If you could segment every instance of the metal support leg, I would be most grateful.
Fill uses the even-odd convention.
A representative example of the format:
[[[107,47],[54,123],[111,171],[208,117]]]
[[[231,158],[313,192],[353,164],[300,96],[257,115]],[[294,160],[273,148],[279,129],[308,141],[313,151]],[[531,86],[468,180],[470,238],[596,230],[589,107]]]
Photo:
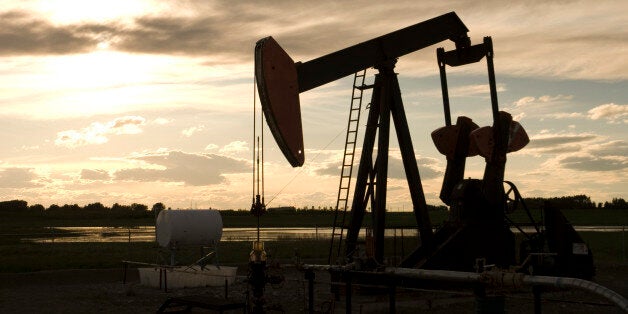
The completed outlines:
[[[315,273],[311,270],[307,270],[305,273],[305,278],[308,282],[308,313],[313,314],[314,312],[314,285]]]
[[[394,283],[391,283],[389,286],[389,313],[391,314],[395,314],[396,312],[396,287]]]
[[[542,287],[538,286],[533,286],[532,291],[533,291],[534,301],[534,313],[537,314],[541,314],[542,310],[541,309],[541,301]]]
[[[346,297],[345,301],[346,305],[345,306],[346,312],[347,314],[351,314],[352,308],[351,309],[352,301],[352,291],[351,274],[347,273],[344,274],[345,279],[346,289]]]

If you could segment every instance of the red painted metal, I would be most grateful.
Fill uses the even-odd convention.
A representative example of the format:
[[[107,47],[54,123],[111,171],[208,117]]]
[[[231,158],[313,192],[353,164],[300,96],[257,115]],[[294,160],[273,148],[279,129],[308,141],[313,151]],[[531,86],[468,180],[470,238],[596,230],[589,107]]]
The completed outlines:
[[[493,127],[489,126],[487,126],[474,130],[470,135],[473,149],[477,149],[478,154],[488,160],[492,160],[493,148],[495,144]],[[510,125],[510,129],[508,141],[508,147],[507,152],[512,152],[520,150],[529,143],[529,138],[523,127],[517,121],[513,121]]]
[[[453,125],[446,126],[439,128],[431,133],[432,139],[438,151],[449,159],[454,158],[454,153],[455,155],[457,145],[461,142],[458,139],[461,127],[461,126],[457,124]],[[477,150],[474,146],[473,142],[470,142],[467,157],[474,156],[478,154]],[[458,117],[466,120],[472,131],[478,128],[477,124],[473,123],[470,118],[464,117]]]
[[[297,72],[295,64],[289,56],[271,36],[257,41],[255,52],[255,72],[263,111],[270,129],[280,149],[293,167],[302,166],[304,162],[303,133],[302,129]]]

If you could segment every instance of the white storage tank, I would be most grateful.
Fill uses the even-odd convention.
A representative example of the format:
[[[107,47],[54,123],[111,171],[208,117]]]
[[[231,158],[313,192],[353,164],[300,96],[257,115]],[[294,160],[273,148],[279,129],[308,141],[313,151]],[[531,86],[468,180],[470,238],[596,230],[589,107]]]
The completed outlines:
[[[157,217],[156,226],[156,239],[159,245],[163,247],[183,246],[192,245],[208,245],[220,241],[222,234],[223,225],[221,216],[219,211],[215,210],[162,210]]]

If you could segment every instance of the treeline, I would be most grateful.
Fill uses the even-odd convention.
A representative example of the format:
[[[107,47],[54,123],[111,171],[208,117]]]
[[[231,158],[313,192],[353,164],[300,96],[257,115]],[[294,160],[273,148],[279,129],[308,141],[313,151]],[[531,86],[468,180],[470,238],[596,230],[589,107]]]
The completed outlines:
[[[529,209],[542,209],[545,202],[549,202],[554,207],[562,210],[577,209],[597,209],[595,208],[604,209],[628,209],[628,203],[622,198],[613,198],[611,202],[597,203],[591,201],[590,197],[586,195],[577,195],[573,196],[569,196],[545,198],[541,198],[537,197],[533,198],[523,198]]]
[[[66,204],[61,206],[54,204],[47,208],[40,204],[29,205],[25,200],[12,200],[8,201],[0,201],[0,213],[12,215],[49,217],[54,218],[142,218],[155,217],[162,210],[167,209],[163,203],[154,203],[150,209],[147,205],[135,203],[124,205],[116,203],[109,207],[97,202],[82,206],[75,204]],[[610,202],[598,203],[591,201],[590,197],[585,195],[544,198],[525,198],[524,200],[529,209],[542,209],[545,202],[550,202],[553,207],[563,210],[578,209],[612,209],[623,210],[628,209],[628,203],[622,198],[613,198]],[[333,207],[322,207],[306,206],[299,208],[292,206],[268,208],[268,214],[296,214],[325,215],[333,211]],[[236,216],[251,215],[248,209],[230,210],[221,210],[222,215]],[[428,211],[445,211],[448,207],[428,205]]]
[[[12,200],[10,201],[4,201],[0,202],[0,213],[12,215],[22,215],[55,218],[140,218],[153,217],[166,207],[161,203],[157,203],[152,206],[150,211],[147,205],[135,203],[128,205],[124,205],[115,203],[110,207],[106,206],[99,202],[93,203],[83,206],[76,204],[66,204],[61,206],[53,204],[46,208],[40,204],[28,205],[27,201],[21,200]]]

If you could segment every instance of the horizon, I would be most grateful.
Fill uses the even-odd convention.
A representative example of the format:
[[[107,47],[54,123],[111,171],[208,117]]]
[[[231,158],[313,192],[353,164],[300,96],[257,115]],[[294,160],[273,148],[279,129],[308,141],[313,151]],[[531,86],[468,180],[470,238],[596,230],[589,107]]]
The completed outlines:
[[[171,208],[249,208],[252,198],[253,102],[253,50],[257,40],[272,35],[295,61],[306,61],[454,10],[470,30],[472,45],[481,42],[483,36],[492,36],[499,106],[522,124],[531,140],[527,147],[508,155],[505,179],[515,183],[524,198],[579,195],[588,195],[595,204],[617,198],[628,199],[628,71],[628,20],[623,12],[628,11],[628,1],[570,1],[558,3],[523,1],[504,4],[447,1],[429,4],[403,0],[374,4],[366,1],[317,3],[298,1],[280,4],[245,1],[234,3],[194,0],[184,1],[30,1],[5,1],[0,13],[0,78],[3,107],[0,117],[2,148],[0,155],[0,200],[22,199],[48,208],[51,204],[130,203],[147,204],[162,203]],[[269,131],[265,129],[265,194],[268,207],[334,206],[336,200],[351,93],[352,76],[300,94],[305,144],[305,166],[293,169],[280,152]],[[444,125],[436,52],[437,47],[454,48],[452,42],[444,42],[400,58],[396,68],[427,204],[444,205],[438,199],[446,162],[431,142],[430,132]],[[485,62],[460,68],[448,68],[452,116],[467,115],[481,126],[490,125],[491,117]],[[388,192],[388,207],[405,211],[412,208],[396,138],[391,134]],[[465,177],[481,178],[485,162],[478,157],[468,159]],[[361,128],[358,135],[358,152],[364,132]]]

